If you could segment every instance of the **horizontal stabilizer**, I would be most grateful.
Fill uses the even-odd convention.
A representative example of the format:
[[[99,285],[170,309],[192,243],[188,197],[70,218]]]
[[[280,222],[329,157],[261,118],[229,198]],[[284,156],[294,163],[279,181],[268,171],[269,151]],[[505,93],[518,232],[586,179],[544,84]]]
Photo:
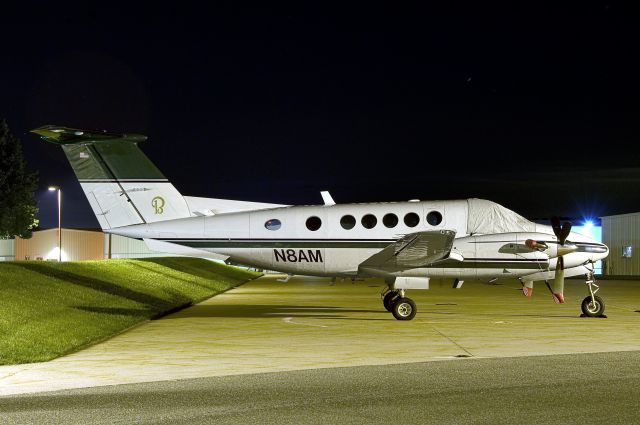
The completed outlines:
[[[203,258],[207,258],[224,261],[228,259],[228,256],[197,249],[173,243],[151,239],[145,239],[143,240],[149,249],[153,251],[185,256]]]
[[[136,134],[128,134],[114,133],[96,130],[84,130],[60,126],[50,125],[46,125],[30,131],[39,135],[45,140],[49,142],[64,145],[112,140],[139,142],[147,140],[147,136]]]

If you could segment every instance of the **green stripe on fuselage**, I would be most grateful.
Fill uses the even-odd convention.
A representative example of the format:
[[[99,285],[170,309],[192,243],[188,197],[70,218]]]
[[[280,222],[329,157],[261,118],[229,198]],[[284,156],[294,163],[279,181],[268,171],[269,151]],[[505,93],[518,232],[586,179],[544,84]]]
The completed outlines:
[[[194,248],[385,248],[394,241],[364,241],[360,242],[356,241],[260,241],[222,240],[165,240],[168,242]]]
[[[381,249],[386,247],[395,241],[366,241],[348,240],[344,241],[330,240],[320,240],[316,241],[302,240],[298,241],[294,240],[175,240],[169,239],[163,241],[194,248],[207,248],[211,249],[222,248],[234,248],[297,249],[312,248]],[[548,262],[536,259],[513,261],[506,259],[481,259],[473,258],[461,262],[453,260],[448,260],[434,264],[421,266],[421,268],[469,268],[492,269],[508,269],[547,270]]]

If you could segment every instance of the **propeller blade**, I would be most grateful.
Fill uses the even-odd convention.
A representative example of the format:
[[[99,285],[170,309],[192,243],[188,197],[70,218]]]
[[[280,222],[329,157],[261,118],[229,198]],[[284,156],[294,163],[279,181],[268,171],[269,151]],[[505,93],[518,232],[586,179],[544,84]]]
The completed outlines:
[[[551,225],[554,233],[559,240],[562,230],[560,222],[560,219],[555,216],[551,218]]]
[[[564,245],[564,243],[569,235],[570,234],[572,225],[570,221],[565,221],[562,226],[561,230],[561,234],[559,238],[562,245]]]
[[[563,257],[558,257],[558,260],[554,278],[551,290],[554,302],[559,303],[564,303],[564,297],[563,293],[564,287],[564,264]]]
[[[561,224],[560,219],[555,216],[551,218],[551,223],[553,231],[558,240],[561,245],[563,245],[570,233],[572,225],[568,220]]]

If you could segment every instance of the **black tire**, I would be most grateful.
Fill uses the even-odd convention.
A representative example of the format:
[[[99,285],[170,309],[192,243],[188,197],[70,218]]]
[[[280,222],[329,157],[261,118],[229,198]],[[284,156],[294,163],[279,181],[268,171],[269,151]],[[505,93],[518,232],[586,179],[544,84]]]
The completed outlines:
[[[587,296],[582,302],[581,309],[585,316],[592,317],[599,317],[603,315],[605,308],[605,304],[603,300],[598,296],[594,296],[595,303],[592,303],[592,296]]]
[[[415,316],[417,312],[416,305],[414,301],[409,298],[404,298],[400,297],[394,301],[392,312],[393,316],[398,320],[412,320]]]
[[[390,312],[393,310],[393,305],[395,301],[395,300],[399,298],[399,294],[395,291],[390,291],[384,296],[383,300],[383,304],[386,310]]]

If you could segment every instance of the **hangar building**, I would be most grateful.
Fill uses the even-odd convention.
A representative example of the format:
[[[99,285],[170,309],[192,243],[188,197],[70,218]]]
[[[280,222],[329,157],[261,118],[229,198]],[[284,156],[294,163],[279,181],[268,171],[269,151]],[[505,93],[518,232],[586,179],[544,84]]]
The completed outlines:
[[[609,255],[605,261],[604,272],[607,275],[622,276],[640,276],[640,247],[638,246],[640,242],[640,212],[635,213],[624,214],[601,217],[602,227],[602,242],[608,246],[610,250]]]
[[[0,239],[0,261],[11,261],[15,260],[15,239]]]
[[[62,228],[62,261],[97,260],[108,258],[136,258],[164,256],[169,255],[149,250],[143,241],[115,235],[109,235],[95,229],[74,229]],[[43,260],[57,261],[58,257],[58,228],[34,231],[31,239],[18,238],[6,240],[0,240],[0,261]]]

